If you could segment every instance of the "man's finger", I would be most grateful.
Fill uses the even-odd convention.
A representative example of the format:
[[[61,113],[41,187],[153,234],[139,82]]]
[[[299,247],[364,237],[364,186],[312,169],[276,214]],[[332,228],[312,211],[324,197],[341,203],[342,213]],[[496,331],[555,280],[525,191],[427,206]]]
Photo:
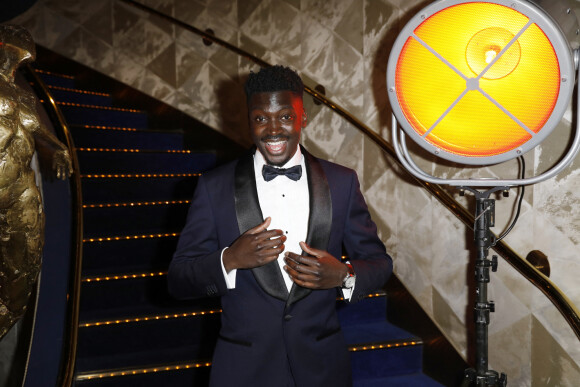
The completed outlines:
[[[251,234],[255,234],[263,231],[267,229],[269,226],[271,222],[271,217],[267,217],[262,223],[248,230],[247,233]]]
[[[301,285],[301,286],[312,287],[313,281],[316,277],[316,273],[300,265],[293,267],[288,264],[284,267],[287,272],[293,281]]]
[[[291,257],[288,253],[285,257],[285,261],[287,265],[292,269],[297,272],[303,273],[316,274],[312,267],[315,263],[310,259],[306,257],[294,254]]]
[[[303,251],[304,251],[310,255],[317,257],[321,256],[320,255],[320,251],[316,249],[312,248],[304,242],[300,242],[299,244]]]
[[[282,235],[282,236],[275,238],[269,238],[265,240],[260,242],[256,245],[256,249],[258,250],[267,249],[278,249],[282,248],[278,254],[282,252],[283,250],[284,242],[286,241],[286,237]]]
[[[263,232],[258,238],[262,238],[267,240],[274,239],[279,239],[283,237],[287,238],[283,235],[283,231],[278,229],[274,229],[272,230],[268,230]]]

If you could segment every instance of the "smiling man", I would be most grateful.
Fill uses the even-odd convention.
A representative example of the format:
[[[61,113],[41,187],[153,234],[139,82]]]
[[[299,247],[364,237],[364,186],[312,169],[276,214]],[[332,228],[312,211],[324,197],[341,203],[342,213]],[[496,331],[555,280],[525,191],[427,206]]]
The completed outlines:
[[[293,70],[278,65],[250,74],[245,85],[251,134],[255,146],[246,156],[203,175],[199,180],[186,223],[169,269],[168,279],[170,292],[178,298],[220,296],[222,305],[222,324],[212,363],[210,386],[336,387],[352,385],[349,356],[335,308],[337,295],[352,303],[382,286],[392,272],[392,262],[377,234],[361,192],[355,171],[314,157],[299,145],[301,133],[308,123],[302,100],[303,86],[301,79]],[[340,262],[344,252],[349,258],[349,262]]]
[[[302,105],[302,98],[292,91],[273,91],[252,94],[248,104],[249,110],[249,117],[252,139],[269,165],[282,166],[290,160],[297,150],[302,128],[306,126],[307,118]]]

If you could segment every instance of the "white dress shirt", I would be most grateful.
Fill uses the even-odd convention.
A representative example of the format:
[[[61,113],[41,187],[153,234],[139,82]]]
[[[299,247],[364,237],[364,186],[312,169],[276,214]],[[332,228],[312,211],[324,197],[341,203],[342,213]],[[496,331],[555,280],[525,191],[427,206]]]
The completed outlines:
[[[296,165],[302,165],[302,176],[298,181],[294,181],[284,176],[279,176],[268,182],[263,179],[262,169],[266,162],[262,154],[257,149],[254,156],[254,168],[258,198],[263,218],[271,217],[271,223],[268,229],[281,229],[287,238],[284,252],[280,254],[277,260],[288,291],[292,288],[293,281],[285,270],[284,253],[290,251],[299,255],[303,252],[298,242],[306,241],[310,209],[309,196],[309,190],[304,159],[299,146],[294,155],[282,168],[289,168]],[[223,250],[222,253],[222,268],[228,289],[234,289],[237,269],[233,269],[228,274],[223,265]],[[345,298],[350,299],[354,287],[350,289],[342,289]]]
[[[254,157],[254,164],[258,197],[263,218],[271,217],[271,223],[268,229],[281,229],[287,238],[284,252],[277,258],[284,280],[289,291],[292,286],[292,281],[285,270],[284,253],[288,251],[299,255],[303,252],[299,245],[299,241],[306,241],[310,208],[309,203],[309,190],[304,158],[299,147],[294,155],[282,168],[289,168],[296,165],[302,165],[302,176],[296,182],[284,176],[279,176],[268,182],[263,179],[262,169],[266,162],[261,153],[257,151]]]

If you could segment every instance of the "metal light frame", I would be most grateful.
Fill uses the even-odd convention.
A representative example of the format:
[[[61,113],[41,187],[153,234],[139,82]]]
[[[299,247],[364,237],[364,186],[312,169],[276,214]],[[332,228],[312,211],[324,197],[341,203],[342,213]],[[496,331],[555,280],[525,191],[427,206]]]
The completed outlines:
[[[387,88],[393,111],[392,138],[396,153],[406,169],[419,179],[436,184],[447,184],[457,186],[509,186],[534,184],[552,177],[564,169],[573,159],[580,148],[580,125],[577,120],[574,139],[566,155],[551,169],[539,175],[524,179],[446,179],[435,177],[419,168],[408,151],[405,134],[430,153],[443,158],[460,164],[477,165],[488,165],[500,163],[520,156],[540,144],[553,130],[560,121],[570,102],[575,83],[578,51],[572,48],[562,30],[553,17],[531,2],[519,0],[492,0],[476,1],[440,0],[423,9],[410,20],[397,37],[390,55],[387,70]],[[424,44],[414,33],[415,29],[432,15],[449,7],[466,3],[490,3],[505,6],[516,10],[529,18],[528,26],[534,23],[543,31],[555,51],[560,71],[560,85],[556,103],[543,127],[528,141],[521,146],[503,153],[485,157],[465,156],[452,153],[442,149],[425,140],[413,127],[406,117],[399,104],[395,80],[399,56],[405,44],[410,37]],[[472,79],[457,70],[438,53],[426,45],[430,52],[449,66],[466,81],[466,90],[477,90],[490,99],[478,86],[473,84]],[[491,67],[509,47],[508,44],[487,67]],[[574,13],[569,17],[574,17],[574,25],[570,28],[570,19],[566,19],[569,28],[577,30],[577,24]],[[519,37],[516,35],[510,45]],[[564,13],[570,14],[569,9]],[[403,130],[399,129],[399,122]],[[580,109],[580,103],[576,112]]]

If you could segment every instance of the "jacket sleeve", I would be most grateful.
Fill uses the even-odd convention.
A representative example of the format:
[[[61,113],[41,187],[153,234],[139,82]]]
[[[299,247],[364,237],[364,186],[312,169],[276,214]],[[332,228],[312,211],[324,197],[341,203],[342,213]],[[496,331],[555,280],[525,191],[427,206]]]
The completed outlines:
[[[168,272],[168,286],[170,294],[177,298],[192,298],[208,296],[218,296],[223,294],[227,291],[227,287],[222,269],[220,256],[223,249],[220,245],[218,237],[218,228],[211,201],[211,196],[208,191],[204,176],[200,176],[187,217],[186,224],[180,235],[176,251],[170,264]]]
[[[384,245],[378,236],[376,225],[372,220],[360,188],[356,173],[352,172],[351,176],[349,198],[344,230],[343,241],[345,252],[350,260],[356,275],[356,284],[351,299],[351,303],[359,300],[368,294],[384,286],[393,271],[392,259],[387,253]]]

